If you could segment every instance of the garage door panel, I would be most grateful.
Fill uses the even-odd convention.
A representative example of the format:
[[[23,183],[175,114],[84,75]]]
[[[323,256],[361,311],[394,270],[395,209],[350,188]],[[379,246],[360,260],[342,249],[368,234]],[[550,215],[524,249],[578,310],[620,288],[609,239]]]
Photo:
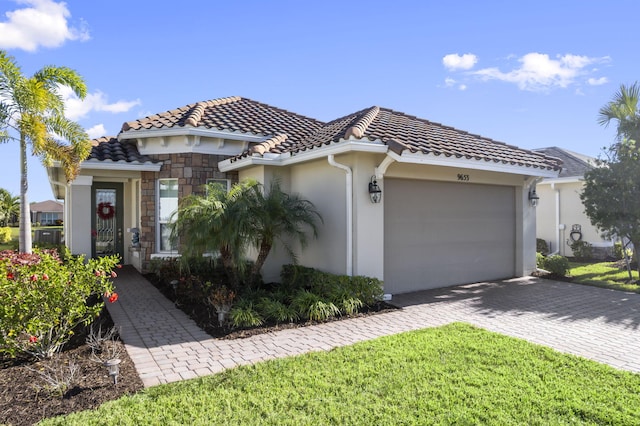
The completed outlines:
[[[385,292],[398,293],[513,276],[515,259],[515,192],[513,187],[395,179],[385,179]]]

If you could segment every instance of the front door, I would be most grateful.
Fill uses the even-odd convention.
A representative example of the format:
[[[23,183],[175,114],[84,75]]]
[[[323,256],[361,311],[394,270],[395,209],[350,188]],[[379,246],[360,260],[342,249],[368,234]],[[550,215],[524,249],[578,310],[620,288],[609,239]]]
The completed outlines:
[[[92,256],[96,257],[112,255],[119,255],[122,259],[124,256],[123,233],[123,183],[94,182],[92,189]]]

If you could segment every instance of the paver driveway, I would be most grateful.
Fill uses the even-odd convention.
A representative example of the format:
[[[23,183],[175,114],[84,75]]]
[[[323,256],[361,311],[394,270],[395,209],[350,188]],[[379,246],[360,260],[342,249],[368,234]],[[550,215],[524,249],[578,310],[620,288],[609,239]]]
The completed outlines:
[[[210,338],[131,267],[122,268],[116,283],[120,299],[108,307],[115,323],[121,327],[121,336],[146,387],[214,373],[238,365],[313,351],[329,349],[395,333],[461,321],[608,364],[614,367],[640,373],[640,295],[527,277],[517,279],[466,285],[395,296],[393,303],[403,308],[394,312],[263,334],[244,339],[222,340]]]

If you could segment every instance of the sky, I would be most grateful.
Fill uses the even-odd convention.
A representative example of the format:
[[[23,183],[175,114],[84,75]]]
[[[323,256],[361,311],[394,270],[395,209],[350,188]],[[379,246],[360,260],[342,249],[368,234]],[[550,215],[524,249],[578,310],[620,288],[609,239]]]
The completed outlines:
[[[83,101],[63,89],[67,117],[80,123],[91,137],[116,136],[124,122],[205,100],[239,95],[327,122],[375,104],[526,149],[556,146],[594,157],[614,141],[615,125],[605,128],[597,124],[598,110],[612,99],[621,84],[631,84],[640,79],[640,50],[637,45],[637,18],[640,14],[640,2],[633,0],[545,0],[499,1],[495,0],[295,1],[264,0],[246,1],[191,0],[187,2],[54,0],[0,0],[0,49],[13,56],[27,77],[46,65],[67,66],[77,71],[87,83],[88,95]],[[19,154],[16,141],[0,145],[3,168],[0,186],[19,195]],[[36,158],[29,158],[29,201],[42,201],[54,198],[43,167]]]

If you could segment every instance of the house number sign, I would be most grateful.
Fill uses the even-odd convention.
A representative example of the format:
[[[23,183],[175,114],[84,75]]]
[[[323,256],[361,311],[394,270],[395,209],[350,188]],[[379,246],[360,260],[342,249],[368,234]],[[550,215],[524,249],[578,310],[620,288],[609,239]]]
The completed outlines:
[[[457,180],[459,181],[466,182],[470,181],[470,175],[466,174],[462,174],[460,173],[458,174],[457,175]]]

